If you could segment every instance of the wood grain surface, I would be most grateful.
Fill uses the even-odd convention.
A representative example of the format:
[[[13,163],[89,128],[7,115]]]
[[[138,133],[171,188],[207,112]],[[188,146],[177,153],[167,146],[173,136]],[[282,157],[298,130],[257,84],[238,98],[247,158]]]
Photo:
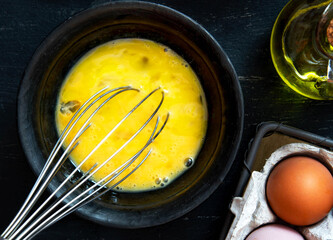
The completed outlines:
[[[278,76],[271,61],[269,45],[271,30],[279,12],[288,0],[207,0],[203,1],[187,0],[161,0],[156,2],[166,5],[184,13],[195,20],[208,30],[217,40],[230,58],[238,74],[245,100],[245,119],[244,132],[239,152],[234,164],[225,181],[210,198],[186,215],[172,222],[156,227],[133,230],[119,229],[101,226],[72,215],[65,218],[40,234],[35,239],[61,240],[80,239],[111,239],[124,240],[139,239],[182,240],[188,239],[197,240],[213,240],[219,238],[233,193],[235,189],[249,141],[254,136],[257,124],[264,121],[276,121],[327,137],[333,137],[333,101],[317,101],[305,98],[297,94],[286,86]],[[2,231],[12,218],[25,198],[36,178],[26,160],[20,144],[17,132],[16,113],[17,94],[21,78],[28,63],[36,48],[51,31],[65,20],[81,10],[106,2],[102,0],[91,1],[84,0],[0,0],[0,168],[0,231]]]

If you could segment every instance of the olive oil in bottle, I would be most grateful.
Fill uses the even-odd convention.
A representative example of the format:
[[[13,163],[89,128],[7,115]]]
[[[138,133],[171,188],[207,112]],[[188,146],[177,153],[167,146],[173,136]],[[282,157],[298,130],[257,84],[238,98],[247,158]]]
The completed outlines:
[[[271,54],[274,65],[279,75],[287,85],[297,92],[307,97],[320,100],[327,99],[333,100],[333,81],[327,76],[330,76],[330,65],[333,69],[333,65],[330,59],[330,54],[326,54],[327,50],[332,52],[331,46],[327,47],[327,32],[329,20],[331,13],[328,14],[327,11],[333,12],[330,6],[332,1],[315,0],[311,1],[303,0],[292,0],[286,5],[280,13],[274,25],[271,38]]]

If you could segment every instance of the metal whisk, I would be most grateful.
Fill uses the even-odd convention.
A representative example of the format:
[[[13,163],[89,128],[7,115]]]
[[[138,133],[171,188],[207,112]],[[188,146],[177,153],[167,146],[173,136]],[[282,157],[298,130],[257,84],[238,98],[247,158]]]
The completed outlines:
[[[141,166],[151,153],[151,148],[148,152],[141,160],[136,161],[139,157],[149,146],[153,142],[163,129],[168,121],[169,114],[159,128],[160,116],[156,118],[155,126],[148,140],[140,150],[115,170],[76,196],[72,193],[86,182],[101,168],[111,160],[137,136],[147,125],[152,120],[159,110],[164,100],[164,92],[158,88],[151,92],[146,96],[132,109],[120,121],[93,149],[83,160],[47,198],[38,205],[38,200],[44,191],[72,152],[79,144],[78,138],[90,127],[92,118],[105,104],[118,95],[126,91],[140,91],[137,89],[128,86],[116,88],[111,90],[107,87],[99,91],[87,100],[75,113],[63,131],[48,158],[37,180],[20,210],[7,228],[2,234],[0,239],[12,240],[31,239],[38,233],[77,209],[82,206],[94,200],[118,185]],[[146,122],[116,151],[100,165],[96,164],[86,172],[81,177],[68,187],[66,187],[75,173],[79,172],[81,167],[90,157],[108,138],[137,108],[156,92],[161,92],[161,99],[158,105],[150,116],[148,116]],[[88,117],[65,149],[59,158],[57,158],[60,148],[62,148],[65,140],[76,124],[84,115],[88,115]],[[136,164],[134,168],[129,173],[124,176],[118,176],[122,173],[132,164]],[[57,193],[62,193],[59,197],[55,198]],[[87,111],[90,109],[94,111],[91,114]],[[107,185],[112,182],[112,187]]]

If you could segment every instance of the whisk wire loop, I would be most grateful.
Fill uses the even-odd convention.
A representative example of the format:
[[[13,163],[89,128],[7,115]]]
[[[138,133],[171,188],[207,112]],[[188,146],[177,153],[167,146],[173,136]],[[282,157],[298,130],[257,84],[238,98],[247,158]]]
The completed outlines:
[[[31,190],[22,206],[12,221],[9,225],[5,230],[1,236],[4,237],[8,237],[9,233],[15,231],[18,225],[26,215],[30,208],[30,206],[27,207],[36,190],[41,182],[43,177],[44,177],[45,173],[49,167],[54,157],[54,153],[58,151],[61,146],[60,142],[65,131],[64,131],[59,138],[55,146],[52,150],[43,168],[34,185]],[[87,104],[94,98],[102,92],[106,90],[108,88],[103,88],[92,96],[83,104],[79,110],[81,109]],[[66,127],[73,121],[75,116],[77,115],[79,111],[77,111]],[[36,199],[35,201],[31,201],[33,202],[37,201]]]
[[[108,102],[116,96],[126,91],[132,90],[137,91],[140,90],[127,86],[108,90],[108,87],[103,88],[87,100],[75,113],[64,129],[49,156],[42,170],[28,196],[17,214],[3,233],[0,238],[11,240],[30,239],[41,231],[74,211],[78,208],[94,200],[117,186],[126,179],[142,165],[151,153],[152,149],[150,149],[140,162],[128,173],[124,176],[120,176],[124,171],[130,167],[157,137],[161,132],[165,126],[169,117],[169,113],[158,131],[160,117],[158,116],[152,133],[147,141],[139,151],[113,171],[103,178],[76,196],[75,193],[79,187],[91,179],[95,173],[111,160],[131,142],[148,124],[156,115],[160,108],[164,100],[164,92],[162,91],[162,96],[160,101],[154,111],[136,132],[119,148],[106,160],[101,165],[95,164],[77,180],[72,183],[65,191],[63,188],[73,177],[75,173],[79,172],[82,166],[92,155],[129,116],[152,95],[161,88],[155,89],[147,95],[125,115],[75,168],[35,211],[28,217],[29,213],[37,202],[44,191],[72,152],[79,144],[79,139],[82,135],[91,125],[91,120],[98,111]],[[98,104],[98,105],[87,118],[64,150],[60,158],[56,159],[60,149],[78,121],[86,114],[89,109]],[[54,203],[50,203],[53,198],[61,193]],[[55,210],[62,202],[63,206],[59,209]],[[115,180],[111,187],[108,186]],[[104,102],[99,104],[99,100]],[[106,96],[113,93],[110,97]],[[53,162],[54,166],[51,168]]]
[[[30,235],[32,237],[39,233],[43,229],[71,213],[81,206],[86,204],[98,198],[110,190],[113,189],[127,178],[140,167],[150,154],[152,150],[150,149],[144,158],[140,161],[138,165],[125,176],[123,177],[113,185],[109,188],[105,188],[105,186],[115,179],[128,168],[157,137],[163,129],[167,122],[169,117],[167,114],[167,117],[159,131],[155,135],[158,125],[159,121],[159,117],[158,117],[153,131],[150,137],[144,147],[132,157],[112,172],[79,195],[68,203],[47,219],[30,233],[25,239],[29,239]],[[95,188],[95,187],[99,187],[83,199],[78,202],[63,212],[62,212],[66,207],[70,206],[73,202],[82,197],[85,193],[89,192]],[[95,196],[93,195],[98,192],[102,189],[105,190]],[[138,131],[142,131],[141,127]],[[105,161],[106,163],[109,159]],[[54,218],[52,221],[52,216]]]
[[[88,129],[90,125],[88,123],[97,112],[110,100],[119,94],[125,91],[130,90],[139,90],[128,87],[120,87],[122,88],[113,89],[103,93],[106,88],[105,88],[100,91],[101,95],[93,95],[97,98],[90,98],[83,105],[74,115],[66,126],[65,130],[59,139],[62,139],[60,140],[58,147],[56,143],[56,151],[52,151],[49,163],[49,167],[60,148],[63,144],[70,132],[84,114],[95,104],[102,98],[107,95],[118,90],[120,90],[109,97],[101,104],[94,111],[83,124],[67,147],[62,155],[56,163],[40,187],[34,197],[27,206],[24,217],[28,214],[28,212],[33,206],[57,172],[64,161],[69,151],[72,151],[71,147],[82,134]],[[68,177],[49,197],[19,228],[15,227],[15,232],[12,236],[13,239],[39,212],[52,198],[67,182]],[[75,174],[83,164],[82,162],[72,173],[71,176]],[[87,104],[89,104],[86,108],[84,108]],[[19,221],[16,226],[21,223]],[[90,104],[88,102],[92,101]]]

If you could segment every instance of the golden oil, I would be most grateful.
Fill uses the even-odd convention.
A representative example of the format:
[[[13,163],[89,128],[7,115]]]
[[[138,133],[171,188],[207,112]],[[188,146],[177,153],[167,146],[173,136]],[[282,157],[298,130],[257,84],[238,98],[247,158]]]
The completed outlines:
[[[271,37],[271,54],[274,65],[279,75],[287,85],[297,92],[307,97],[320,100],[329,99],[333,99],[333,84],[327,79],[327,71],[329,60],[318,48],[316,40],[316,34],[318,23],[321,19],[323,13],[328,5],[331,1],[308,1],[292,0],[286,5],[280,13],[274,25]]]

